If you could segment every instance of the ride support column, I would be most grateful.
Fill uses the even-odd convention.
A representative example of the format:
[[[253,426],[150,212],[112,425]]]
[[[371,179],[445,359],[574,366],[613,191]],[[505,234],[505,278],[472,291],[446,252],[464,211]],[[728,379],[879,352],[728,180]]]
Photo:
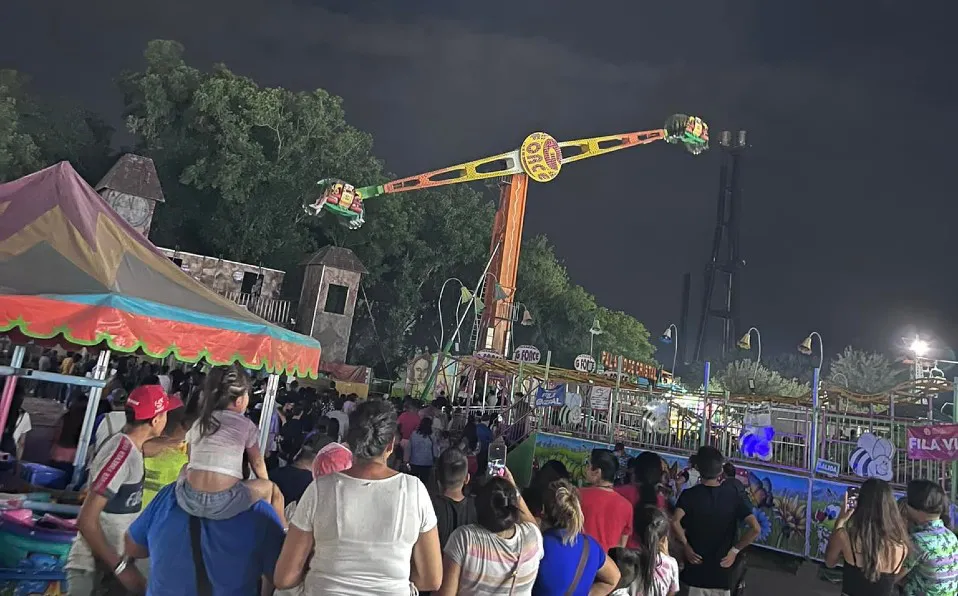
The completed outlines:
[[[494,257],[485,281],[483,320],[483,335],[479,342],[479,349],[493,350],[507,358],[510,356],[504,353],[508,342],[514,310],[513,306],[521,244],[529,179],[526,174],[512,174],[501,185],[499,205],[494,220],[490,250],[494,251],[497,244],[500,248]],[[496,285],[497,282],[505,296],[497,296]]]

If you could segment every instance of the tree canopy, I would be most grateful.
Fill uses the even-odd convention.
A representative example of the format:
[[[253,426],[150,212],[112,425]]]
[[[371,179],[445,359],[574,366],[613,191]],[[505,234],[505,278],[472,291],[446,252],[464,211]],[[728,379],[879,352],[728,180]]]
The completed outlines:
[[[833,384],[845,387],[854,392],[864,394],[874,394],[884,392],[902,381],[904,369],[893,362],[883,354],[866,352],[847,346],[841,353],[835,356],[831,363],[828,379]]]
[[[488,256],[495,197],[482,189],[461,184],[371,199],[366,205],[367,224],[351,232],[328,217],[308,218],[300,206],[318,191],[316,181],[332,177],[363,185],[385,182],[392,177],[373,151],[373,137],[348,123],[342,100],[324,90],[298,91],[261,85],[218,64],[207,70],[187,63],[180,43],[157,39],[146,46],[143,68],[119,76],[125,126],[135,141],[131,150],[154,160],[166,200],[156,211],[150,239],[161,246],[287,270],[284,291],[290,299],[299,299],[300,261],[317,249],[329,244],[351,248],[367,268],[354,322],[348,361],[376,366],[381,374],[393,374],[417,349],[437,350],[440,334],[437,305],[442,283],[454,277],[474,288]],[[534,343],[541,351],[552,350],[554,365],[571,367],[575,355],[588,351],[590,323],[597,315],[605,332],[595,338],[595,353],[606,350],[639,360],[650,361],[654,351],[644,326],[630,315],[602,308],[588,291],[572,282],[546,237],[537,236],[524,241],[515,298],[533,313],[535,325],[516,328],[516,343]],[[33,99],[22,76],[5,70],[0,77],[0,180],[10,180],[66,158],[93,184],[115,160],[110,144],[112,132],[99,118],[82,110],[51,107]],[[447,285],[443,311],[447,338],[454,327],[455,301]],[[464,352],[474,321],[470,316],[459,333]]]
[[[749,385],[749,380],[754,380],[754,395],[793,397],[798,397],[810,394],[810,385],[806,383],[801,383],[794,379],[787,378],[775,371],[749,360],[738,360],[730,363],[716,375],[716,381],[718,385],[733,394],[748,394],[753,393],[753,389]]]

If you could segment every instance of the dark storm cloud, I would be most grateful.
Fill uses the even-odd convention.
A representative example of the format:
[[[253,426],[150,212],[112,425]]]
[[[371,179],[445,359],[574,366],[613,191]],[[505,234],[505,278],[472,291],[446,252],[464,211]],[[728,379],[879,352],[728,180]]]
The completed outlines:
[[[711,123],[714,136],[723,128],[748,128],[753,147],[745,164],[743,325],[759,325],[767,342],[786,349],[813,327],[823,332],[830,352],[851,341],[882,349],[897,337],[901,325],[916,324],[952,339],[958,329],[950,298],[957,285],[941,273],[951,249],[950,224],[958,212],[951,199],[951,147],[958,128],[945,109],[955,98],[955,84],[947,78],[946,15],[932,19],[905,3],[706,2],[667,6],[643,2],[269,2],[249,0],[151,3],[102,1],[64,6],[55,16],[40,3],[15,2],[11,19],[0,26],[0,58],[33,75],[40,89],[78,99],[116,119],[120,102],[109,81],[121,68],[137,68],[145,41],[160,37],[181,40],[195,65],[220,61],[262,83],[300,89],[323,87],[344,97],[349,119],[375,136],[379,153],[393,172],[406,175],[514,148],[529,131],[544,130],[562,139],[654,128],[673,110],[700,114]],[[574,279],[596,294],[602,303],[635,314],[655,332],[677,318],[680,274],[691,270],[698,285],[710,245],[717,180],[717,153],[694,158],[674,148],[653,146],[567,166],[554,184],[536,186],[530,196],[526,233],[549,232]]]

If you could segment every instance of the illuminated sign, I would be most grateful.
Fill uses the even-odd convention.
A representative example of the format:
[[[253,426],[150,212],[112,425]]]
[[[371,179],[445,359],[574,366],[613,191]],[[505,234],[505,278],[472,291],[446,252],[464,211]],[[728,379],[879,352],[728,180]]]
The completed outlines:
[[[557,141],[547,133],[537,132],[531,134],[525,139],[520,147],[520,166],[530,178],[539,182],[547,182],[553,180],[558,174],[561,168],[562,162],[561,150]]]
[[[653,365],[622,357],[622,372],[631,377],[640,377],[653,381],[657,380],[658,374],[658,370]],[[601,361],[602,365],[606,371],[617,371],[617,356],[603,351],[601,354]]]

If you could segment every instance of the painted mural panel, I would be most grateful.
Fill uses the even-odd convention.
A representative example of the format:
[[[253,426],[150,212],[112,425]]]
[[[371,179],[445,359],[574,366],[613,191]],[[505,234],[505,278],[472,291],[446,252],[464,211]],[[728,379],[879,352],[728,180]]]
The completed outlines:
[[[418,397],[425,389],[429,376],[436,367],[440,354],[419,353],[407,365],[406,377],[404,387],[406,395],[413,395]],[[455,395],[457,364],[455,360],[449,358],[440,369],[434,382],[432,395],[426,397],[430,399],[441,393],[450,396]]]
[[[538,433],[536,437],[535,451],[533,461],[533,475],[542,464],[550,460],[557,460],[564,464],[572,476],[573,481],[580,485],[584,482],[584,472],[591,450],[595,448],[608,448],[610,445],[576,438],[559,436],[546,433]]]
[[[808,523],[807,502],[809,487],[809,479],[804,477],[737,466],[739,478],[747,488],[748,495],[761,528],[761,534],[756,544],[777,550],[804,556]],[[533,463],[533,471],[550,459],[561,461],[569,470],[576,482],[581,485],[584,480],[584,470],[591,450],[595,448],[612,448],[609,444],[539,432],[536,439],[536,447]],[[688,466],[687,457],[665,453],[658,453],[668,463],[673,484],[677,475]],[[641,450],[628,447],[627,452],[631,457],[637,455]]]
[[[835,521],[838,516],[843,498],[850,485],[848,484],[816,479],[812,486],[811,511],[811,528],[809,540],[809,556],[823,561],[828,540],[834,528]]]
[[[748,496],[751,502],[753,513],[759,521],[761,532],[755,543],[769,548],[799,555],[804,555],[808,520],[807,505],[809,486],[809,478],[757,469],[752,469],[736,466],[738,479],[746,486]]]
[[[828,541],[834,528],[845,494],[849,487],[861,485],[820,479],[815,479],[812,485],[810,520],[809,557],[823,560]],[[893,493],[897,500],[905,494],[897,491]]]

